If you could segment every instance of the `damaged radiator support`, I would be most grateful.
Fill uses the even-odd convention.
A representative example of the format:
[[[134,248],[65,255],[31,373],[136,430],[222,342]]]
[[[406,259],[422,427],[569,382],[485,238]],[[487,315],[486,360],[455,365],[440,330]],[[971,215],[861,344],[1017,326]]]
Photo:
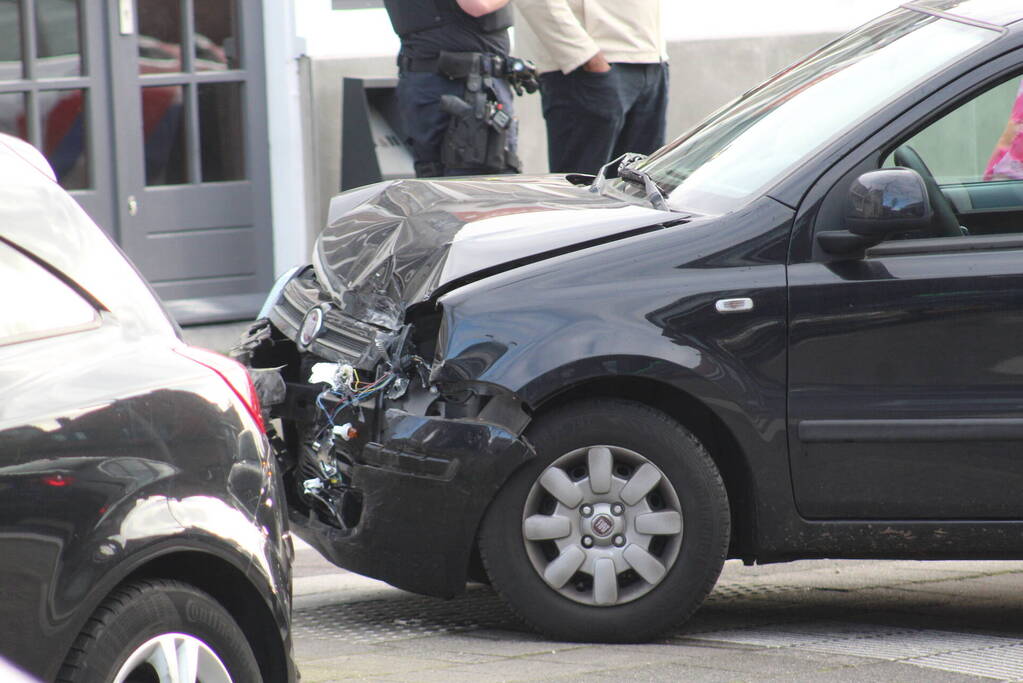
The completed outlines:
[[[341,529],[348,529],[358,524],[361,514],[361,496],[351,488],[351,466],[356,460],[356,454],[365,447],[376,427],[374,416],[380,414],[384,399],[397,400],[404,396],[415,378],[418,390],[427,391],[425,362],[417,355],[404,353],[407,344],[408,330],[407,326],[393,339],[390,349],[385,349],[372,381],[364,381],[357,368],[346,362],[317,362],[309,368],[308,385],[325,387],[315,397],[314,427],[302,440],[297,473],[300,492],[311,508],[319,512],[323,521]]]
[[[381,471],[433,481],[448,481],[460,466],[449,454],[462,451],[477,466],[493,447],[511,448],[530,420],[519,397],[498,387],[450,379],[437,383],[419,349],[433,358],[436,324],[421,316],[412,323],[386,335],[381,329],[373,354],[377,361],[368,366],[343,356],[324,357],[314,352],[314,344],[298,344],[274,327],[272,318],[257,321],[232,355],[248,364],[267,419],[268,431],[284,476],[289,502],[307,518],[346,534],[365,521],[367,510],[380,503],[380,491],[368,491],[366,479]],[[417,438],[411,440],[404,430],[413,430]]]

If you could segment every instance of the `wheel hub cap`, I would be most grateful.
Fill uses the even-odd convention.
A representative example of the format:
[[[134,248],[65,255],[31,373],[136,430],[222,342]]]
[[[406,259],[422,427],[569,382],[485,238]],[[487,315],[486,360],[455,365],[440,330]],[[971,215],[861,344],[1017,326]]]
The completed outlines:
[[[674,564],[680,550],[683,532],[681,505],[674,488],[661,470],[641,454],[614,446],[592,446],[564,454],[541,473],[528,494],[523,514],[522,531],[528,557],[533,567],[548,586],[574,601],[590,605],[616,605],[635,600],[657,586]]]
[[[606,507],[609,512],[598,512],[589,518],[582,517],[581,524],[584,533],[592,536],[596,544],[605,545],[610,544],[614,536],[622,533],[624,526],[623,517],[613,517],[609,511],[610,505],[605,504],[593,506],[596,511]]]

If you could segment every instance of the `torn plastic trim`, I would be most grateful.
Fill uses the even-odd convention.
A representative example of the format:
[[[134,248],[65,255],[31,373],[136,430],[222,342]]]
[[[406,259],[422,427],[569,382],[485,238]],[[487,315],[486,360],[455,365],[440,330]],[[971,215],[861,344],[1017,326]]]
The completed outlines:
[[[389,408],[385,412],[380,440],[366,445],[358,459],[360,463],[424,477],[450,481],[465,467],[465,460],[508,455],[517,464],[535,455],[533,448],[510,429],[483,419],[458,419],[413,415],[401,410]]]
[[[464,590],[473,542],[486,509],[508,477],[537,454],[528,441],[495,424],[476,419],[455,419],[416,415],[392,408],[383,413],[381,434],[358,453],[348,475],[352,493],[358,496],[361,506],[356,524],[340,527],[326,523],[316,513],[304,514],[292,510],[291,521],[296,532],[338,566],[414,592],[450,598]]]
[[[257,316],[257,320],[269,317],[270,311],[279,299],[285,287],[303,268],[302,266],[293,266],[280,276],[276,281],[265,300]]]

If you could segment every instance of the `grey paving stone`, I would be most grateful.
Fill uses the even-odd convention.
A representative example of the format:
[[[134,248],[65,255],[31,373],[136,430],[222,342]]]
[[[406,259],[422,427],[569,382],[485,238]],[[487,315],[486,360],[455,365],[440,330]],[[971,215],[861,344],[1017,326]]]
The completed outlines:
[[[404,679],[421,683],[474,683],[486,681],[544,681],[575,676],[584,677],[594,670],[593,666],[576,665],[553,662],[539,662],[513,658],[509,658],[485,664],[477,664],[417,670],[412,677]],[[402,677],[391,675],[391,679]]]
[[[786,677],[791,683],[819,683],[823,680],[833,683],[872,683],[887,682],[910,683],[991,683],[991,679],[928,669],[900,663],[879,662],[848,668],[840,668],[827,672],[826,678],[822,678],[820,673],[806,675],[802,674]]]
[[[420,680],[422,676],[441,671],[452,665],[448,665],[432,660],[409,657],[395,657],[374,653],[326,658],[306,663],[301,667],[302,683],[321,683],[334,680],[346,680],[387,676],[395,676],[410,680]]]
[[[442,636],[400,640],[376,645],[377,649],[397,653],[416,653],[429,652],[432,657],[447,652],[497,656],[507,658],[546,654],[580,647],[576,645],[542,640],[537,636],[503,632],[481,632],[447,634]]]

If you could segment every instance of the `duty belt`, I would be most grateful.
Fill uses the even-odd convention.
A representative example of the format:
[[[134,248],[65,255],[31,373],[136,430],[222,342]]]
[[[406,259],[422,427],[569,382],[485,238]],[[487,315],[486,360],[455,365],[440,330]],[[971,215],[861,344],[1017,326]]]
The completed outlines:
[[[430,59],[409,57],[402,55],[398,55],[397,62],[400,71],[409,72],[418,72],[439,73],[453,79],[467,77],[471,72],[468,66],[476,55],[480,56],[481,73],[500,77],[502,58],[494,54],[470,52],[444,52],[444,56]],[[465,64],[464,73],[452,73],[451,66],[455,64]],[[440,68],[443,61],[446,69]]]

